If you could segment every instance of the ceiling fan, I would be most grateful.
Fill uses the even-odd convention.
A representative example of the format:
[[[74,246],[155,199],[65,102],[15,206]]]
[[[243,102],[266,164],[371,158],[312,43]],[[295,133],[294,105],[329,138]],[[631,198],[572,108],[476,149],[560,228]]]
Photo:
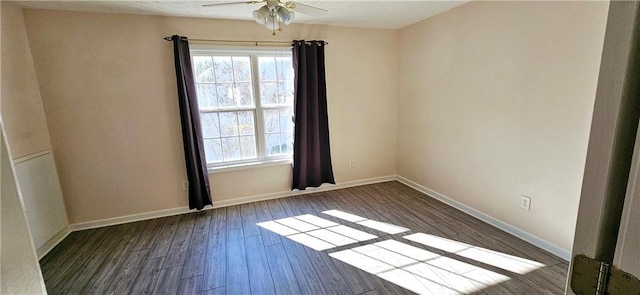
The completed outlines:
[[[311,16],[321,16],[327,14],[328,10],[292,1],[284,2],[281,0],[263,0],[259,1],[251,1],[231,2],[204,4],[201,6],[205,7],[239,5],[252,5],[266,3],[258,9],[253,11],[253,18],[258,24],[263,25],[268,29],[272,30],[274,37],[276,29],[281,30],[282,25],[288,25],[292,23],[296,12],[297,12]]]

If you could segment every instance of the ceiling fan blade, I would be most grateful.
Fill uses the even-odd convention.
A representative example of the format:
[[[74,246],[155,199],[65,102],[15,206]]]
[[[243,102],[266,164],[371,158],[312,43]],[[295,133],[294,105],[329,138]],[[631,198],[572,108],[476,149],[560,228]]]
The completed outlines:
[[[266,1],[244,1],[240,2],[227,2],[217,3],[203,4],[202,7],[221,6],[238,5],[242,4],[243,5],[250,5],[264,2]]]
[[[296,2],[291,1],[284,4],[285,7],[296,12],[297,12],[311,16],[322,16],[327,14],[328,10],[321,8],[304,4]]]

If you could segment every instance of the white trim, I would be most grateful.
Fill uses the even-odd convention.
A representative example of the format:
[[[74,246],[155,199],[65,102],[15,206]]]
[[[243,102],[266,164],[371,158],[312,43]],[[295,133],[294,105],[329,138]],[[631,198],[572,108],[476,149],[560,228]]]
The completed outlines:
[[[23,162],[40,157],[48,154],[51,153],[51,149],[46,149],[36,152],[23,156],[16,158],[12,160],[14,164],[17,164]]]
[[[220,166],[208,167],[208,174],[222,173],[241,170],[260,168],[264,168],[273,166],[288,165],[292,165],[292,161],[291,157],[286,157],[288,158],[272,159],[273,160],[256,161],[244,163],[227,165],[225,166]]]
[[[71,224],[70,227],[71,231],[78,231],[83,230],[103,227],[145,220],[176,215],[184,214],[190,212],[188,207],[179,207],[176,208],[154,211],[136,214],[134,214],[116,217],[85,222]]]
[[[65,226],[59,231],[51,238],[36,250],[38,257],[39,261],[41,259],[63,240],[71,233],[71,230],[69,226]]]
[[[346,188],[350,187],[397,180],[395,174],[387,176],[351,181],[340,183],[333,185],[325,184],[317,188],[310,188],[303,191],[285,191],[244,197],[214,202],[214,206],[205,208],[205,210],[230,206],[253,202],[273,199],[300,195]],[[73,231],[76,231],[114,225],[163,217],[184,214],[194,212],[187,207],[180,207],[176,208],[143,213],[85,222],[72,224],[68,227]]]
[[[237,44],[231,45],[204,43],[200,43],[197,41],[190,42],[189,45],[191,55],[206,56],[221,56],[236,55],[240,56],[245,55],[255,55],[257,54],[267,56],[287,56],[291,57],[292,55],[291,49],[292,45],[290,43],[283,46],[261,45],[256,46],[255,44],[242,46]],[[254,42],[261,43],[260,41],[245,41],[248,42]],[[219,43],[225,43],[224,41]]]
[[[397,176],[397,180],[402,183],[427,195],[476,218],[486,223],[504,231],[507,233],[525,241],[546,251],[567,261],[570,261],[571,257],[571,251],[558,246],[552,243],[518,228],[462,203],[448,197],[442,194],[421,185],[413,181],[401,176]]]
[[[257,195],[214,202],[214,208],[218,208],[247,203],[294,196],[326,191],[341,189],[350,187],[359,186],[383,182],[395,181],[397,176],[393,175],[380,177],[339,183],[335,185],[327,184],[323,184],[322,186],[315,188],[308,188],[303,191],[296,190],[294,191],[287,191]]]

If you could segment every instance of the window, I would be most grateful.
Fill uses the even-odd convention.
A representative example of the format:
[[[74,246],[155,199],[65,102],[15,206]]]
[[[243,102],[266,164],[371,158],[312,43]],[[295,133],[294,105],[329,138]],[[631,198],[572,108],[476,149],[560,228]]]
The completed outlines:
[[[207,163],[210,168],[246,163],[267,161],[291,158],[293,146],[293,70],[290,52],[192,50],[192,59]]]

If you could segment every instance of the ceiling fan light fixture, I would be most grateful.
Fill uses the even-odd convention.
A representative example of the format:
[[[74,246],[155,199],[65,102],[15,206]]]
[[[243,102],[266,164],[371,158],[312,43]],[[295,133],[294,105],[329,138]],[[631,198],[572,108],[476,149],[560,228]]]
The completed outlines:
[[[259,4],[264,5],[258,9],[253,11],[253,18],[257,23],[275,31],[276,26],[280,30],[283,25],[289,25],[293,22],[295,15],[294,10],[298,13],[311,16],[322,16],[327,14],[328,10],[306,4],[298,3],[293,1],[281,0],[237,0],[232,2],[212,3],[201,5],[205,7],[223,6],[247,4],[252,5]]]
[[[256,22],[261,25],[266,25],[267,21],[271,18],[269,9],[266,5],[257,10],[253,11],[253,17]]]
[[[262,5],[260,8],[252,12],[253,19],[259,24],[273,31],[274,36],[276,30],[282,30],[282,26],[290,25],[294,20],[296,14],[294,10],[305,15],[318,16],[326,14],[328,10],[305,4],[297,3],[293,1],[281,0],[246,0],[242,1],[203,4],[202,7],[211,7],[215,6],[247,4],[252,5],[258,4]]]
[[[277,11],[278,16],[282,21],[285,24],[283,25],[287,25],[291,24],[294,19],[295,15],[295,12],[291,11],[288,9],[284,7],[279,7],[278,12]]]
[[[278,22],[277,16],[268,16],[266,19],[264,24],[263,24],[267,29],[271,30],[275,30],[279,27]]]

